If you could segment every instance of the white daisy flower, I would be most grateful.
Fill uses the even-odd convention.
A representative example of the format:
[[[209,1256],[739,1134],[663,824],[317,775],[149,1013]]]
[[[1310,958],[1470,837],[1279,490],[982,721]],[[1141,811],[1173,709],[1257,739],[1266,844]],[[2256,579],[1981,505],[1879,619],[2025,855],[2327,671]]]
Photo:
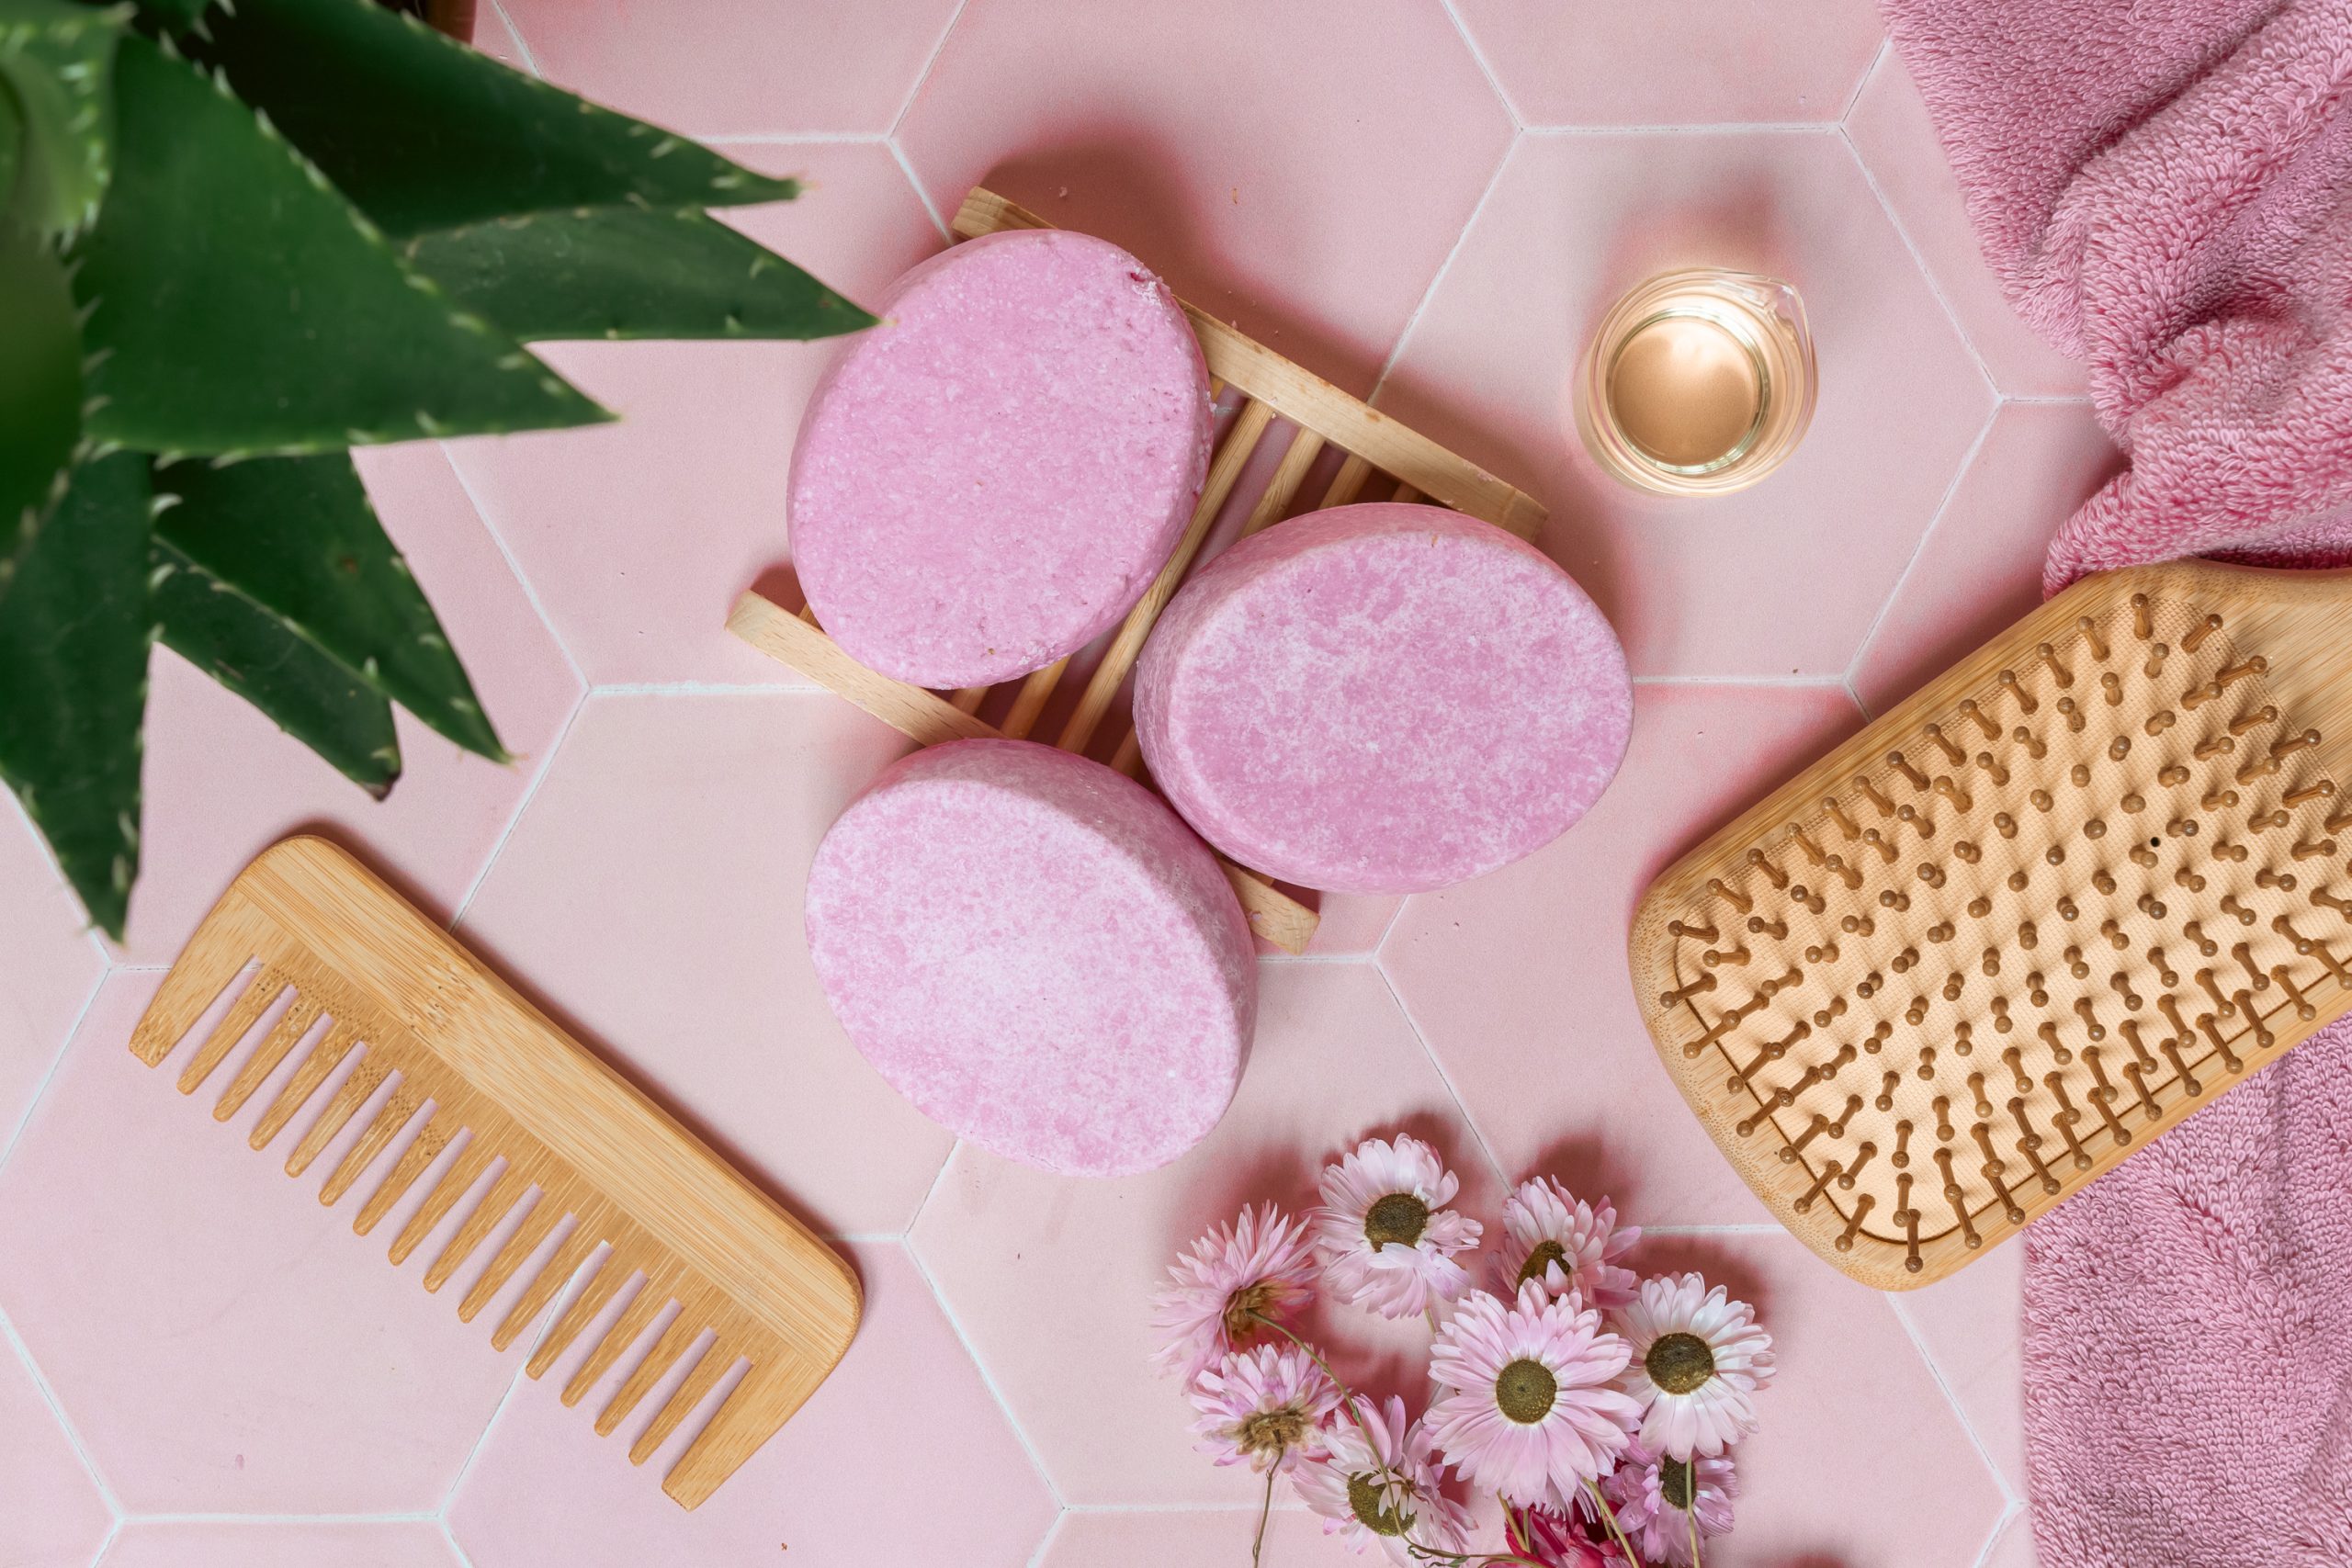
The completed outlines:
[[[1588,1304],[1614,1312],[1634,1301],[1638,1282],[1635,1273],[1617,1262],[1641,1236],[1638,1227],[1618,1227],[1614,1207],[1605,1197],[1596,1205],[1576,1199],[1561,1183],[1546,1176],[1523,1180],[1502,1205],[1506,1244],[1501,1259],[1501,1294],[1515,1295],[1521,1285],[1534,1281],[1553,1299],[1575,1291]]]
[[[1775,1369],[1770,1337],[1758,1325],[1750,1305],[1728,1300],[1723,1287],[1709,1288],[1697,1272],[1644,1280],[1634,1301],[1619,1313],[1615,1325],[1633,1348],[1624,1385],[1645,1413],[1638,1438],[1649,1450],[1686,1462],[1695,1454],[1713,1457],[1757,1428],[1751,1394],[1770,1383]]]
[[[1401,1134],[1393,1142],[1370,1138],[1324,1170],[1320,1182],[1321,1205],[1313,1213],[1314,1240],[1329,1283],[1340,1299],[1394,1319],[1420,1314],[1432,1301],[1454,1302],[1468,1286],[1468,1276],[1454,1256],[1475,1247],[1483,1231],[1478,1223],[1446,1209],[1459,1185],[1430,1145]]]
[[[1328,1427],[1325,1454],[1308,1457],[1291,1474],[1292,1488],[1308,1507],[1325,1518],[1325,1529],[1359,1552],[1376,1541],[1394,1562],[1408,1568],[1427,1560],[1426,1553],[1451,1554],[1464,1552],[1472,1525],[1464,1509],[1443,1495],[1426,1425],[1408,1420],[1403,1401],[1390,1395],[1382,1406],[1357,1398],[1352,1417],[1344,1407]]]

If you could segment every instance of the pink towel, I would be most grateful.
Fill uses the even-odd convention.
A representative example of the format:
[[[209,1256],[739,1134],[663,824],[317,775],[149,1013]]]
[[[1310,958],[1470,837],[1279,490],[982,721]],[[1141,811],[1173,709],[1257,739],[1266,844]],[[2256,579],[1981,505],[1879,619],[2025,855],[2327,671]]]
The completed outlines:
[[[2352,557],[2352,0],[1883,0],[1898,52],[1924,91],[1987,257],[2020,313],[2055,344],[2085,359],[2098,415],[2132,467],[2062,525],[2045,566],[2051,591],[2098,569],[2189,554],[2317,567]],[[2280,1568],[2352,1564],[2352,1021],[2347,1020],[2181,1125],[2027,1233],[2025,1411],[2036,1542],[2044,1568],[2156,1568],[2226,1562]]]

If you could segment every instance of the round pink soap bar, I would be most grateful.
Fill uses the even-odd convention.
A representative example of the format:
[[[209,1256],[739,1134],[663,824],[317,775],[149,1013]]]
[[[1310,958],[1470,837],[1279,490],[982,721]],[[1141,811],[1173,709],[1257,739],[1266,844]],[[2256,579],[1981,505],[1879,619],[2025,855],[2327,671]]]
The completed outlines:
[[[1106,631],[1143,593],[1182,535],[1206,473],[1211,429],[1207,369],[1183,311],[1163,284],[1121,248],[1091,236],[1057,231],[991,234],[955,247],[908,272],[878,305],[882,323],[852,342],[819,384],[802,421],[789,477],[789,536],[798,579],[825,631],[864,665],[914,684],[942,689],[994,683],[1050,664]]]
[[[921,750],[891,766],[847,808],[821,842],[807,885],[806,928],[818,978],[851,1040],[887,1080],[928,1117],[992,1153],[1059,1174],[1108,1176],[1158,1168],[1192,1148],[1214,1127],[1233,1095],[1255,1020],[1257,967],[1246,919],[1215,858],[1157,797],[1125,776],[1080,756],[1024,741],[978,739]]]
[[[1631,733],[1631,685],[1623,653],[1606,619],[1568,575],[1534,548],[1490,525],[1433,506],[1379,503],[1337,508],[1293,520],[1237,544],[1201,570],[1170,604],[1139,662],[1135,706],[1142,753],[1159,787],[1204,838],[1241,863],[1307,887],[1393,894],[1438,888],[1509,864],[1546,843],[1583,815],[1616,772]]]

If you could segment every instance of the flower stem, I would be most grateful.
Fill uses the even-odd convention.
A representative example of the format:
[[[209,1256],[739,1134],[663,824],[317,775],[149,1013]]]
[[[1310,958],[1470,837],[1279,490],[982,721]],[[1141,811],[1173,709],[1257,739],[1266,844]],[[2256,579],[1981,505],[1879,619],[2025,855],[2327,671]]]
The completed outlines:
[[[1272,1498],[1278,1472],[1275,1466],[1270,1464],[1267,1472],[1267,1483],[1252,1551],[1252,1568],[1260,1568],[1263,1541],[1270,1518]]]
[[[1586,1484],[1610,1532],[1624,1553],[1628,1562],[1637,1568],[1641,1561],[1618,1522],[1611,1507],[1599,1487],[1597,1482],[1589,1480]]]
[[[1286,1338],[1309,1357],[1340,1393],[1342,1404],[1369,1446],[1376,1451],[1378,1446],[1357,1406],[1359,1396],[1339,1377],[1317,1348],[1275,1319],[1262,1313],[1252,1311],[1250,1315],[1258,1323]]]
[[[1686,1512],[1686,1521],[1689,1527],[1692,1568],[1704,1568],[1700,1557],[1699,1534],[1696,1529],[1695,1514],[1696,1492],[1696,1461],[1694,1456],[1688,1502],[1692,1506]]]

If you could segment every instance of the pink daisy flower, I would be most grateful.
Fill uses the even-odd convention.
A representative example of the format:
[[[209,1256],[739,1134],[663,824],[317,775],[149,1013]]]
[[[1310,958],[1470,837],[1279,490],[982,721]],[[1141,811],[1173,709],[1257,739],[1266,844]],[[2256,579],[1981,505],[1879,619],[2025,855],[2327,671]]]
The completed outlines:
[[[1453,1257],[1476,1246],[1483,1231],[1478,1223],[1444,1207],[1459,1190],[1457,1181],[1430,1145],[1407,1134],[1394,1140],[1368,1139],[1324,1170],[1320,1181],[1321,1206],[1313,1213],[1314,1237],[1328,1283],[1342,1299],[1394,1319],[1419,1314],[1433,1301],[1453,1301],[1468,1287],[1468,1275]]]
[[[1615,1385],[1630,1355],[1623,1339],[1602,1328],[1600,1314],[1573,1297],[1547,1302],[1539,1288],[1530,1284],[1511,1305],[1482,1291],[1465,1298],[1432,1344],[1430,1375],[1444,1393],[1428,1413],[1434,1440],[1453,1470],[1517,1506],[1562,1510],[1626,1448],[1640,1409]]]
[[[1613,1205],[1605,1198],[1594,1206],[1575,1198],[1561,1183],[1546,1176],[1523,1180],[1502,1205],[1506,1246],[1501,1261],[1503,1291],[1513,1295],[1523,1283],[1541,1283],[1548,1296],[1556,1298],[1575,1290],[1589,1303],[1609,1313],[1628,1304],[1636,1293],[1637,1275],[1616,1262],[1641,1236],[1638,1227],[1618,1227]]]
[[[1221,1466],[1248,1461],[1257,1472],[1293,1470],[1304,1456],[1322,1450],[1321,1420],[1337,1405],[1338,1393],[1316,1363],[1299,1348],[1262,1346],[1227,1354],[1217,1365],[1197,1374],[1186,1395],[1200,1416],[1192,1429],[1203,1441],[1196,1446]]]
[[[1428,1431],[1421,1423],[1408,1421],[1403,1402],[1391,1395],[1380,1408],[1360,1398],[1353,1408],[1362,1424],[1342,1410],[1325,1435],[1326,1453],[1306,1459],[1291,1474],[1292,1487],[1309,1508],[1324,1517],[1326,1534],[1337,1533],[1356,1552],[1377,1541],[1393,1562],[1408,1567],[1417,1562],[1413,1550],[1455,1554],[1464,1551],[1471,1525],[1465,1509],[1442,1495]]]
[[[1729,1533],[1733,1525],[1733,1499],[1738,1492],[1736,1476],[1729,1455],[1679,1461],[1635,1444],[1603,1484],[1621,1529],[1645,1559],[1654,1563],[1692,1564],[1693,1524],[1699,1540]]]
[[[1687,1461],[1694,1454],[1714,1456],[1758,1427],[1751,1394],[1770,1383],[1775,1371],[1770,1337],[1758,1325],[1749,1304],[1728,1300],[1722,1286],[1710,1290],[1698,1273],[1644,1280],[1634,1301],[1618,1314],[1616,1325],[1632,1348],[1625,1386],[1644,1413],[1639,1438],[1648,1450]]]
[[[1574,1518],[1547,1509],[1527,1509],[1518,1516],[1523,1521],[1528,1549],[1524,1555],[1550,1568],[1627,1568],[1627,1560],[1613,1540],[1594,1540]]]
[[[1170,1269],[1170,1283],[1155,1297],[1154,1325],[1162,1339],[1153,1359],[1164,1367],[1180,1367],[1187,1382],[1260,1331],[1259,1316],[1275,1317],[1310,1299],[1316,1267],[1305,1224],[1267,1204],[1256,1212],[1246,1206],[1233,1224],[1216,1226],[1193,1243],[1189,1256],[1180,1256]]]

